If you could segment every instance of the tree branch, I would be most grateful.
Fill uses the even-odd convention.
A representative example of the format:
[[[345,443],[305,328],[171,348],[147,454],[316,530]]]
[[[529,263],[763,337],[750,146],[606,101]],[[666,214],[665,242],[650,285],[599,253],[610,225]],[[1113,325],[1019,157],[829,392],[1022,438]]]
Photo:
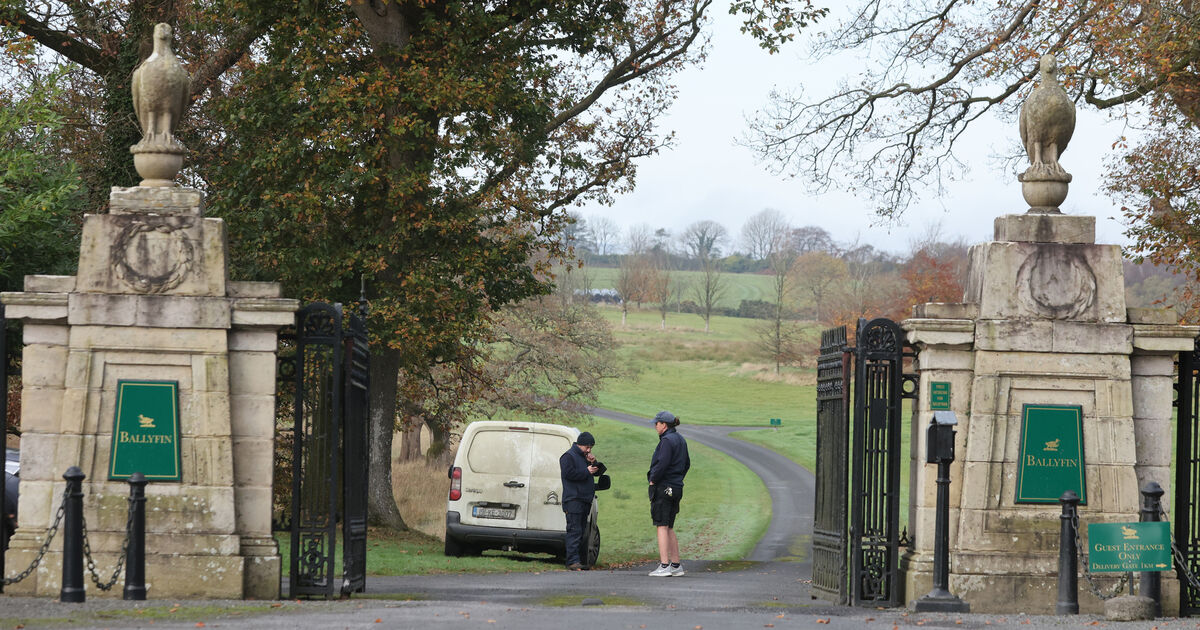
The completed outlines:
[[[10,26],[31,37],[40,44],[58,53],[64,57],[100,75],[104,74],[108,67],[108,63],[99,49],[73,37],[64,31],[55,30],[46,23],[38,20],[26,13],[15,8],[5,8],[0,5],[0,25]]]

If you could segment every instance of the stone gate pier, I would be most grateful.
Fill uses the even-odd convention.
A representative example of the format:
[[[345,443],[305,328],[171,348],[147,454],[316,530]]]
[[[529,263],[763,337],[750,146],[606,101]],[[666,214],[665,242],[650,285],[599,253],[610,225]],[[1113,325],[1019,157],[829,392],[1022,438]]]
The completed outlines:
[[[76,276],[26,276],[24,291],[0,294],[9,318],[24,322],[21,460],[19,525],[5,559],[10,576],[28,567],[45,541],[62,499],[66,468],[78,465],[86,475],[83,504],[88,540],[102,580],[112,574],[125,536],[129,474],[141,471],[150,481],[146,489],[146,582],[149,598],[279,598],[280,558],[271,528],[276,340],[278,329],[291,323],[298,301],[282,298],[277,283],[229,282],[227,241],[223,220],[205,217],[203,193],[171,183],[182,162],[182,147],[172,135],[180,111],[152,107],[143,98],[137,111],[147,138],[133,148],[142,186],[111,189],[109,213],[86,215]],[[7,589],[12,594],[58,596],[61,583],[61,532],[34,574]],[[170,30],[164,23],[155,29],[157,59],[167,58]],[[103,596],[84,577],[89,596]],[[120,595],[123,575],[110,595]],[[154,80],[145,70],[140,84]],[[153,127],[143,117],[156,117]]]
[[[925,431],[934,410],[949,409],[957,414],[956,459],[951,469],[949,537],[950,591],[970,604],[971,612],[1020,612],[1052,614],[1055,608],[1061,507],[1057,500],[1067,488],[1082,496],[1080,535],[1086,547],[1087,523],[1138,521],[1141,485],[1154,480],[1169,492],[1163,505],[1170,504],[1174,353],[1192,349],[1198,328],[1179,325],[1172,310],[1126,308],[1120,247],[1095,243],[1095,217],[1059,213],[1071,177],[1056,162],[1071,133],[1061,136],[1064,124],[1074,125],[1074,113],[1029,111],[1043,89],[1059,89],[1043,58],[1042,83],[1022,110],[1022,137],[1033,163],[1021,178],[1029,212],[994,219],[994,240],[971,247],[964,303],[919,305],[902,325],[918,351],[919,409],[913,412],[909,523],[914,542],[901,559],[907,602],[923,596],[932,586],[936,468],[924,464]],[[1179,609],[1173,571],[1164,575],[1164,612]],[[1103,612],[1103,605],[1080,579],[1080,608],[1086,612]],[[1101,589],[1113,586],[1119,573],[1098,573]]]

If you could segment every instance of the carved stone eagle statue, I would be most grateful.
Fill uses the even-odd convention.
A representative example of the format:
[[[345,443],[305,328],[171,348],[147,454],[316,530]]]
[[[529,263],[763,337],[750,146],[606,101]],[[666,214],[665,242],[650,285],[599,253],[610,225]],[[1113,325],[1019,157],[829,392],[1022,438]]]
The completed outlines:
[[[159,23],[153,29],[153,53],[135,69],[132,79],[132,93],[135,112],[143,132],[143,138],[139,145],[142,150],[177,152],[184,150],[182,144],[175,139],[174,132],[190,100],[190,77],[179,62],[172,49],[173,30],[169,24]]]
[[[1065,150],[1074,130],[1076,119],[1074,104],[1059,83],[1057,76],[1058,67],[1054,55],[1046,54],[1041,57],[1039,64],[1040,83],[1032,92],[1020,109],[1019,126],[1022,143],[1026,150],[1031,166],[1025,176],[1037,178],[1048,176],[1070,177],[1058,162],[1059,157]]]

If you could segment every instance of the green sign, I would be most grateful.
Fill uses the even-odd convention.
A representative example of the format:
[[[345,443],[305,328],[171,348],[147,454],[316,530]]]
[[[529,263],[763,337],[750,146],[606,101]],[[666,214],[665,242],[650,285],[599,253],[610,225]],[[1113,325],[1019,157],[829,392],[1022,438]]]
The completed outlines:
[[[774,418],[770,419],[770,425],[773,426],[781,426],[782,422],[783,421],[779,418]]]
[[[1088,571],[1093,572],[1132,572],[1165,571],[1172,569],[1169,522],[1134,522],[1129,523],[1094,523],[1088,525]]]
[[[128,479],[134,472],[141,472],[148,480],[165,481],[177,481],[181,480],[178,408],[178,383],[174,381],[132,381],[118,380],[109,479]]]
[[[930,382],[930,410],[951,410],[951,384],[948,382]]]
[[[1078,406],[1027,404],[1023,406],[1015,503],[1057,503],[1065,491],[1072,490],[1079,496],[1081,506],[1087,504],[1082,433],[1082,408]]]

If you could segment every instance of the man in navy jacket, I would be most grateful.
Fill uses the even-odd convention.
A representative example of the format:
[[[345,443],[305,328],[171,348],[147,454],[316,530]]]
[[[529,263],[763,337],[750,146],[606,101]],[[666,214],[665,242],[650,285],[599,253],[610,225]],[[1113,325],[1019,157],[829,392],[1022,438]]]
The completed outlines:
[[[654,577],[677,577],[685,574],[681,563],[677,537],[674,526],[683,492],[684,478],[690,467],[690,460],[685,439],[675,430],[681,421],[669,411],[661,411],[654,417],[654,425],[660,439],[652,457],[651,465],[647,474],[652,521],[656,527],[657,539],[660,556],[660,565],[648,574]]]
[[[560,469],[563,492],[561,502],[566,518],[565,554],[567,568],[571,570],[580,570],[584,568],[580,555],[586,523],[595,494],[595,484],[592,477],[604,474],[606,466],[590,454],[596,439],[588,432],[581,432],[575,443],[560,457]]]

